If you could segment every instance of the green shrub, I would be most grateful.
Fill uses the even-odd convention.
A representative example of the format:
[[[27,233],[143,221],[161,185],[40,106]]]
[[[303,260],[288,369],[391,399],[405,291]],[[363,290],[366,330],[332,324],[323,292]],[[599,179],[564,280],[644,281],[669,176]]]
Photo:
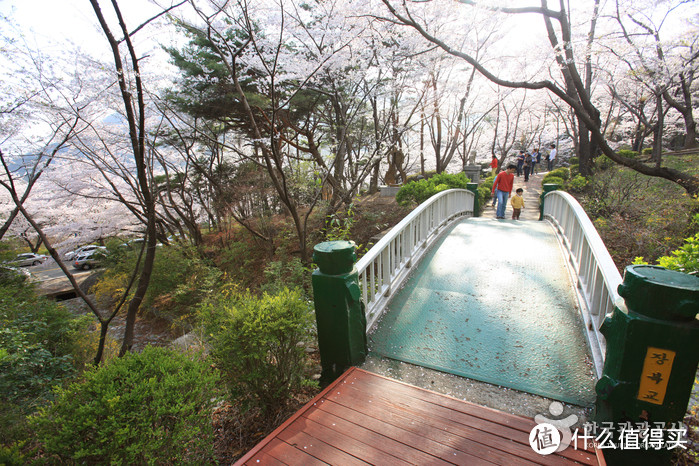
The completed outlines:
[[[651,155],[653,152],[653,148],[643,148],[641,152],[642,155]]]
[[[621,149],[617,151],[618,155],[623,157],[630,158],[634,158],[638,157],[638,152],[630,150],[625,149]]]
[[[559,187],[563,187],[565,183],[565,182],[562,178],[556,177],[550,177],[547,175],[542,181],[542,185],[547,184],[555,184],[559,186]]]
[[[570,178],[570,171],[568,168],[564,167],[560,167],[549,172],[545,177],[555,177],[560,178],[566,181]]]
[[[672,252],[669,256],[665,256],[658,258],[658,265],[673,270],[695,275],[699,274],[699,233],[692,237],[686,238],[684,245]]]
[[[615,162],[605,155],[599,155],[595,160],[595,167],[600,170],[603,171],[607,170],[615,166],[616,164]]]
[[[303,385],[307,359],[305,348],[300,343],[311,340],[314,317],[310,303],[304,299],[300,291],[284,289],[276,295],[265,294],[258,298],[247,291],[243,293],[228,289],[200,307],[199,314],[203,328],[210,341],[211,354],[217,365],[222,371],[234,397],[243,403],[255,405],[267,411],[273,411],[284,406],[294,391]]]
[[[465,189],[470,181],[468,177],[464,173],[452,174],[442,173],[433,175],[428,179],[417,181],[413,181],[403,186],[396,195],[397,202],[401,205],[420,204],[435,194],[443,190],[456,188]]]
[[[86,361],[76,360],[73,355],[78,351],[80,335],[89,325],[90,317],[78,317],[57,303],[36,295],[31,286],[0,285],[0,402],[13,404],[28,412],[51,397],[52,387],[73,376],[75,372]]]
[[[583,191],[586,186],[590,183],[589,179],[581,175],[577,175],[569,181],[566,185],[566,189],[573,192],[579,192]]]
[[[577,164],[571,164],[569,167],[571,177],[573,178],[578,175],[579,175],[579,165]]]
[[[211,418],[213,406],[219,393],[217,389],[219,378],[206,360],[197,355],[185,354],[162,348],[148,347],[142,352],[127,355],[86,373],[84,379],[57,391],[57,399],[31,419],[44,452],[56,459],[84,464],[170,464],[177,463],[200,464],[213,463],[213,431]]]
[[[142,304],[142,309],[154,316],[168,320],[174,326],[188,330],[194,322],[191,313],[191,307],[197,305],[205,295],[214,288],[221,275],[219,270],[206,264],[193,247],[179,243],[158,248],[148,290]],[[121,247],[110,250],[108,255],[110,262],[105,263],[105,272],[92,290],[102,305],[106,307],[111,305],[121,298],[127,287],[138,258],[139,250],[131,250]],[[135,287],[131,287],[130,294],[135,293]],[[111,260],[115,257],[120,257],[117,262]]]
[[[579,163],[579,158],[577,157],[571,157],[568,159],[568,163],[572,166],[573,165],[578,165]]]

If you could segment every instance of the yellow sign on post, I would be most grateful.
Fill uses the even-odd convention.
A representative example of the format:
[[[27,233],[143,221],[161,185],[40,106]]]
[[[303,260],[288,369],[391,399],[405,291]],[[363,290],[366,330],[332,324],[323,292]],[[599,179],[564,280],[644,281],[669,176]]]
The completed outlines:
[[[673,363],[676,353],[670,350],[648,347],[641,375],[639,390],[637,399],[662,406],[665,397]]]

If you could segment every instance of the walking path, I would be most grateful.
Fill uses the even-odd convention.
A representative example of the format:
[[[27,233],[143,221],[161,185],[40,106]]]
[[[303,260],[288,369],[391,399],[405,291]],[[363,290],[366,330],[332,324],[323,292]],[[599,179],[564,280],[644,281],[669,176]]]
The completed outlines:
[[[530,177],[528,182],[524,182],[524,176],[519,177],[515,176],[513,190],[513,196],[517,188],[525,189],[523,195],[525,202],[525,206],[520,215],[520,220],[539,220],[539,197],[542,191],[542,179],[547,172],[543,173],[539,173]],[[489,202],[483,210],[482,217],[495,219],[495,208]],[[505,219],[511,219],[512,215],[512,209],[508,198],[508,203],[505,215]]]

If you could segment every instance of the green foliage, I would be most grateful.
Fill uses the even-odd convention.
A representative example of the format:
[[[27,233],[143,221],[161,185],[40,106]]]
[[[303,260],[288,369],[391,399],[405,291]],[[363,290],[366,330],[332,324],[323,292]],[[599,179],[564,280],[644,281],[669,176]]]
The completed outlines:
[[[595,166],[597,170],[603,171],[607,170],[615,166],[616,164],[615,162],[605,155],[599,155],[595,160]]]
[[[84,379],[57,391],[57,398],[51,405],[41,410],[31,421],[45,452],[57,459],[85,464],[171,464],[176,463],[201,464],[213,462],[213,433],[211,413],[218,394],[219,376],[202,356],[182,353],[162,348],[148,347],[140,353],[132,353],[86,373]]]
[[[571,157],[568,159],[568,163],[571,165],[578,165],[579,163],[579,158],[577,157]]]
[[[292,258],[286,262],[280,261],[270,261],[264,271],[265,282],[261,286],[261,291],[271,294],[277,294],[281,292],[286,288],[291,289],[297,288],[302,289],[311,289],[310,279],[311,275],[309,268],[304,266],[299,258]]]
[[[141,307],[153,315],[167,319],[175,325],[187,328],[191,326],[191,307],[199,303],[204,295],[214,288],[221,275],[217,269],[206,264],[193,247],[179,243],[158,248],[148,290]],[[105,264],[107,269],[97,284],[92,288],[102,305],[113,305],[120,299],[127,288],[132,274],[137,262],[140,251],[138,247],[133,249],[119,247],[110,249],[109,262]],[[136,290],[132,285],[130,295]]]
[[[634,158],[638,157],[638,152],[626,149],[621,149],[617,151],[617,154],[622,157],[630,158]]]
[[[562,178],[553,176],[548,176],[547,174],[542,180],[542,185],[545,184],[554,184],[558,185],[562,188],[564,186],[565,182]]]
[[[466,189],[470,180],[464,173],[452,174],[442,173],[423,180],[409,182],[400,189],[396,196],[397,203],[403,206],[413,204],[419,204],[423,202],[439,192],[449,189]]]
[[[581,175],[577,175],[571,179],[565,186],[568,191],[575,192],[581,192],[587,187],[590,182],[591,181],[587,178]]]
[[[21,459],[20,447],[31,435],[25,417],[53,397],[52,388],[72,379],[86,361],[75,355],[80,354],[80,336],[87,327],[89,318],[75,316],[59,304],[37,296],[32,287],[22,282],[0,282],[0,464],[25,464]]]
[[[641,152],[642,155],[648,155],[652,154],[653,150],[653,148],[643,148]]]
[[[73,376],[83,361],[74,360],[73,355],[78,350],[80,333],[88,326],[89,317],[76,317],[61,305],[36,295],[31,287],[2,284],[0,290],[0,402],[16,404],[27,412],[51,397],[51,387]]]
[[[545,175],[544,180],[547,178],[551,177],[555,177],[560,178],[566,181],[570,178],[570,171],[568,168],[564,167],[560,167],[551,171]]]
[[[679,248],[671,252],[670,255],[658,258],[658,265],[673,270],[695,275],[699,274],[699,234],[685,239],[685,243]]]
[[[199,308],[200,321],[208,338],[212,357],[225,376],[225,381],[234,397],[242,403],[258,406],[268,412],[273,412],[284,405],[294,391],[302,386],[307,359],[304,346],[299,344],[312,338],[311,331],[314,321],[310,303],[304,299],[300,291],[285,289],[275,295],[265,294],[258,298],[247,291],[243,293],[233,290],[224,290]]]
[[[342,216],[337,213],[328,216],[327,220],[326,235],[326,240],[329,241],[343,240],[350,241],[350,232],[351,228],[354,223],[354,205],[350,204],[348,207],[346,212]]]

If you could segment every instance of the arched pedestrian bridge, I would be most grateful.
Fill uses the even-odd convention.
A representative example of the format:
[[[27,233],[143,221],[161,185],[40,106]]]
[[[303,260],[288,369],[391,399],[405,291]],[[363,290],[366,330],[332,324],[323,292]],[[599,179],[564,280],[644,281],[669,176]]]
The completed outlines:
[[[606,345],[598,327],[617,299],[616,290],[621,278],[597,233],[579,204],[567,193],[555,191],[547,194],[543,212],[544,221],[514,221],[472,216],[474,193],[454,190],[444,192],[416,210],[388,234],[357,264],[367,309],[370,351],[386,357],[583,406],[591,406],[594,401],[594,382],[601,374]]]
[[[432,197],[399,223],[357,262],[360,296],[365,305],[369,352],[377,355],[582,406],[591,406],[595,400],[594,383],[601,376],[606,346],[598,328],[618,298],[616,290],[622,279],[597,233],[579,204],[568,193],[556,191],[546,194],[539,219],[538,196],[529,197],[524,221],[500,220],[486,216],[476,217],[475,193],[467,190],[449,190]],[[327,387],[321,394],[240,460],[238,464],[542,464],[605,464],[595,447],[568,448],[547,458],[533,453],[528,440],[535,421],[456,400],[353,368]]]

